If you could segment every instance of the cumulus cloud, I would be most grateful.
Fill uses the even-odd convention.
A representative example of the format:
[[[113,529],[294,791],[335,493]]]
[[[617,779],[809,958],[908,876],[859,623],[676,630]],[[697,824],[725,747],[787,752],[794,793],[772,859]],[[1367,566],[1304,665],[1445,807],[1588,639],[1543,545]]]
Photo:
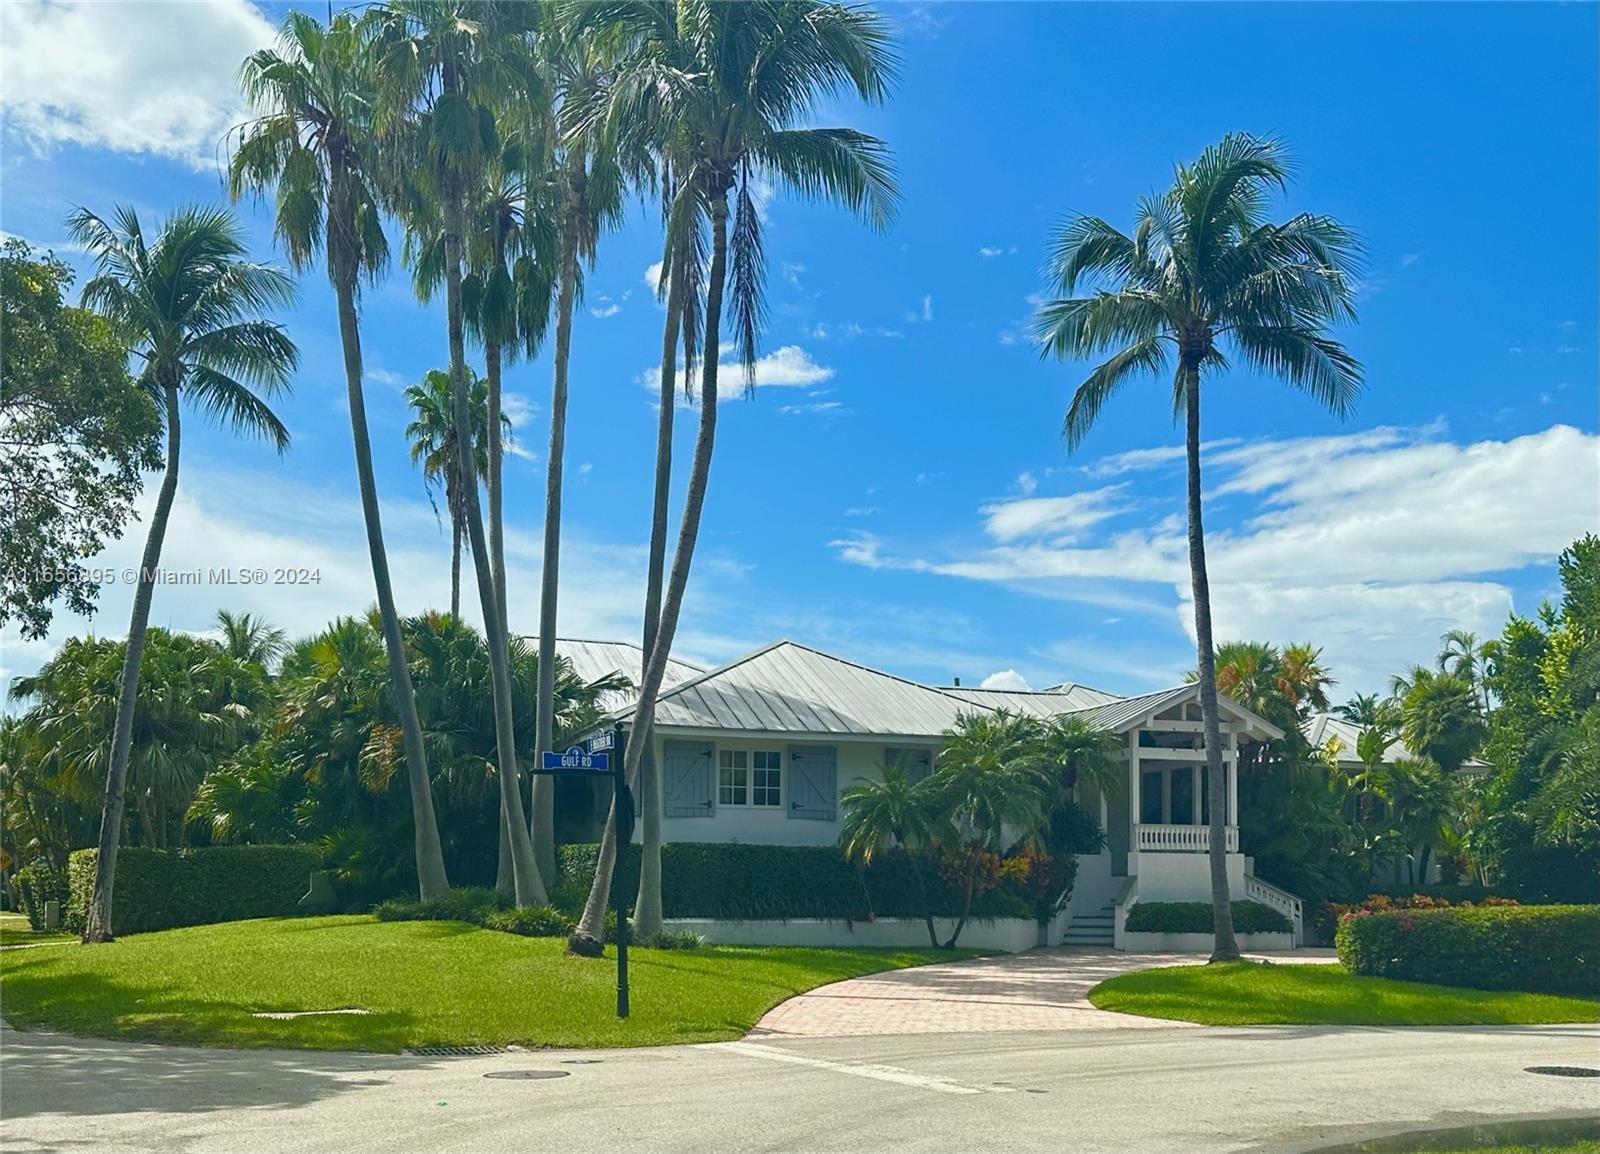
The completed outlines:
[[[786,345],[758,358],[755,367],[755,383],[756,387],[799,387],[815,385],[832,379],[836,373],[832,367],[820,364],[804,349],[797,345]],[[736,359],[724,359],[719,362],[719,384],[724,395],[744,386],[744,366]],[[640,373],[636,380],[654,394],[660,394],[660,368],[652,368]],[[680,363],[677,378],[683,380],[683,367]],[[687,404],[686,400],[680,399],[680,404]]]
[[[0,7],[0,39],[5,45],[6,61],[0,91],[8,136],[40,151],[67,144],[167,157],[200,169],[215,164],[225,133],[248,114],[235,81],[240,60],[275,39],[275,28],[248,0],[209,0],[186,3],[135,2],[111,4],[33,0],[11,0]]]
[[[985,677],[980,683],[980,688],[985,689],[1027,691],[1032,688],[1024,676],[1014,669],[1005,669],[993,673]]]

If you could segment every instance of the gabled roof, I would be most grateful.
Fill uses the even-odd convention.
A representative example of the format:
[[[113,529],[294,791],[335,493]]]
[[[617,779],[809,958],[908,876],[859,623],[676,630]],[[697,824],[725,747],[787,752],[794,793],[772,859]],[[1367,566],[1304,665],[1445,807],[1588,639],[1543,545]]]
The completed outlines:
[[[644,656],[642,644],[625,641],[557,638],[556,653],[570,662],[577,677],[587,685],[619,673],[636,687],[642,677]],[[664,680],[664,686],[674,686],[706,672],[703,667],[691,662],[669,657]],[[635,699],[634,691],[603,694],[600,707],[609,711],[629,706]],[[529,636],[524,639],[531,646],[537,647],[538,637]]]
[[[1122,699],[1117,695],[1068,683],[1054,689],[1034,691],[970,688],[961,686],[941,687],[941,691],[987,709],[1006,709],[1012,712],[1045,719],[1067,712],[1095,707]]]
[[[1330,740],[1337,740],[1339,747],[1336,759],[1340,765],[1358,766],[1362,763],[1357,752],[1362,726],[1331,713],[1319,713],[1311,716],[1303,723],[1302,730],[1309,744],[1314,748],[1324,747]],[[1397,736],[1386,748],[1381,762],[1385,764],[1413,756]],[[1461,766],[1461,772],[1482,772],[1491,768],[1489,764],[1476,758],[1468,758]]]
[[[1092,726],[1112,732],[1124,732],[1137,727],[1145,717],[1199,699],[1199,687],[1197,683],[1186,684],[1144,695],[1122,699],[1084,711],[1079,714]],[[1281,738],[1284,734],[1281,729],[1225,695],[1218,694],[1219,712],[1232,720],[1248,722],[1250,729],[1249,736],[1259,739]]]

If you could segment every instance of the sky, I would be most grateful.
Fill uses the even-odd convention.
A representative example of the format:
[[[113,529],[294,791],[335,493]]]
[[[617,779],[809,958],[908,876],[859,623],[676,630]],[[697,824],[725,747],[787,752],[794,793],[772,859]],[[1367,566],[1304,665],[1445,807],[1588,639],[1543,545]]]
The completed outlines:
[[[1367,389],[1343,422],[1280,383],[1233,370],[1206,384],[1203,423],[1208,551],[1217,638],[1316,643],[1337,682],[1334,698],[1382,688],[1389,674],[1432,659],[1447,628],[1490,635],[1555,592],[1554,556],[1600,522],[1600,439],[1596,432],[1597,12],[1595,5],[1134,5],[951,3],[884,5],[902,62],[898,85],[883,107],[828,100],[814,120],[877,133],[892,147],[905,202],[891,229],[876,235],[847,213],[763,188],[771,309],[753,398],[725,387],[709,495],[676,655],[716,664],[783,636],[927,682],[1040,687],[1069,680],[1130,694],[1179,682],[1194,663],[1181,451],[1164,382],[1132,384],[1107,406],[1091,436],[1069,455],[1059,424],[1090,364],[1043,361],[1028,335],[1051,234],[1072,213],[1092,213],[1129,228],[1138,197],[1165,188],[1174,165],[1232,130],[1280,137],[1294,148],[1297,179],[1271,211],[1331,213],[1365,238],[1358,321],[1338,333],[1365,366]],[[271,38],[284,9],[236,0],[159,4],[14,1],[0,8],[4,123],[0,133],[0,226],[85,268],[61,224],[71,207],[131,204],[149,222],[185,202],[221,202],[225,133],[246,114],[233,85],[238,61]],[[300,635],[372,604],[332,296],[321,270],[309,270],[284,321],[303,355],[292,394],[277,406],[295,439],[286,456],[191,420],[164,566],[315,569],[317,584],[158,588],[151,623],[204,632],[220,608],[256,612]],[[663,320],[647,271],[660,252],[658,211],[636,203],[624,228],[604,236],[573,331],[559,622],[562,636],[631,639],[639,634],[657,413],[651,391]],[[367,405],[396,594],[403,613],[449,605],[449,541],[406,454],[404,387],[447,361],[443,307],[417,304],[399,268],[363,299]],[[536,631],[549,353],[505,374],[516,445],[505,480],[511,628]],[[32,672],[67,635],[125,633],[131,590],[111,585],[92,623],[62,612],[42,643],[0,633],[0,679]],[[269,203],[238,206],[258,258],[276,261]],[[677,410],[675,520],[698,410]],[[143,523],[98,559],[109,568],[137,563]]]

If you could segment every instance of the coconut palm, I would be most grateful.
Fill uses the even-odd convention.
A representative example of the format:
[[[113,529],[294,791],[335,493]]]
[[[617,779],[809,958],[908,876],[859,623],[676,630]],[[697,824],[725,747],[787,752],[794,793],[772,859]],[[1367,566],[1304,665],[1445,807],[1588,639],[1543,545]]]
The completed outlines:
[[[420,384],[409,386],[403,396],[415,415],[406,428],[412,464],[420,464],[428,492],[437,514],[436,492],[442,489],[450,521],[452,544],[451,571],[451,616],[459,619],[460,566],[462,542],[466,534],[461,458],[457,448],[452,383],[448,372],[430,369]],[[469,403],[474,426],[472,455],[476,471],[473,483],[487,474],[489,463],[488,452],[489,404],[487,383],[473,374],[471,378]],[[502,428],[509,430],[509,422],[501,415]]]
[[[470,427],[470,396],[465,360],[464,256],[470,193],[489,166],[499,144],[495,108],[524,94],[531,100],[535,83],[525,36],[541,10],[533,5],[467,0],[394,0],[369,11],[380,93],[380,135],[391,159],[390,192],[418,234],[434,219],[440,227],[450,366],[457,427]],[[485,534],[476,486],[466,486],[464,506],[491,666],[497,737],[498,776],[511,852],[514,894],[519,905],[545,905],[548,896],[535,859],[519,788],[508,633]],[[473,473],[469,444],[457,438],[463,476]]]
[[[362,277],[377,278],[388,261],[370,145],[373,123],[374,80],[359,23],[346,14],[333,18],[327,28],[303,13],[291,12],[284,22],[277,47],[253,52],[241,69],[241,85],[260,115],[240,128],[228,173],[231,194],[277,190],[276,233],[296,268],[308,268],[322,251],[335,294],[346,378],[346,390],[367,541],[392,686],[400,715],[414,820],[419,894],[426,900],[449,890],[431,795],[425,755],[393,593],[376,489],[364,402],[362,357],[357,306]]]
[[[1264,219],[1269,192],[1286,184],[1290,169],[1287,152],[1279,142],[1232,133],[1191,163],[1178,165],[1169,192],[1142,200],[1132,237],[1098,217],[1074,216],[1057,232],[1049,263],[1058,297],[1041,304],[1034,321],[1044,355],[1068,360],[1111,353],[1077,388],[1065,417],[1064,436],[1069,450],[1082,444],[1110,396],[1136,377],[1172,372],[1171,410],[1185,418],[1190,574],[1195,617],[1201,702],[1209,768],[1210,860],[1215,929],[1214,960],[1237,958],[1227,881],[1224,838],[1225,806],[1213,633],[1201,511],[1200,418],[1201,379],[1230,367],[1226,349],[1252,367],[1285,380],[1340,416],[1350,412],[1363,384],[1360,365],[1327,331],[1332,323],[1353,319],[1359,245],[1352,233],[1330,217],[1304,213],[1277,224]]]
[[[911,867],[931,945],[937,949],[939,945],[919,856],[932,847],[940,832],[938,799],[928,777],[914,783],[903,764],[896,762],[880,766],[880,779],[850,786],[839,796],[844,809],[840,834],[840,847],[845,858],[863,869],[869,867],[878,853],[891,846],[905,852]]]
[[[1476,687],[1470,679],[1453,673],[1437,671],[1418,666],[1407,676],[1397,676],[1391,680],[1402,711],[1400,732],[1408,750],[1417,756],[1430,759],[1447,773],[1452,773],[1479,750],[1488,734]]]
[[[166,427],[165,467],[142,558],[134,600],[112,734],[96,871],[83,940],[110,941],[110,906],[145,633],[162,547],[179,476],[182,402],[186,400],[208,416],[245,435],[262,437],[284,452],[290,434],[264,399],[287,391],[298,354],[280,325],[260,318],[264,312],[293,300],[293,282],[281,271],[249,261],[242,233],[233,214],[218,208],[190,207],[178,209],[149,241],[133,208],[118,207],[110,224],[82,207],[69,217],[70,234],[90,255],[98,272],[84,287],[83,304],[101,313],[142,364],[138,382],[164,407]]]
[[[228,656],[242,662],[258,665],[264,670],[270,669],[288,650],[287,634],[283,629],[275,627],[262,617],[248,613],[234,614],[226,610],[220,610],[217,615],[218,625],[223,635],[222,644]]]
[[[624,40],[639,47],[623,65],[607,96],[607,115],[669,160],[687,203],[683,216],[710,222],[710,261],[706,277],[699,423],[675,552],[651,649],[647,657],[624,768],[628,781],[636,780],[644,746],[637,736],[652,733],[656,701],[666,671],[696,545],[715,440],[724,299],[731,286],[731,311],[747,388],[753,388],[758,334],[764,314],[765,265],[755,184],[768,177],[802,198],[840,202],[880,229],[891,220],[899,197],[883,143],[871,136],[850,128],[802,127],[822,98],[845,90],[873,103],[885,96],[895,70],[885,20],[872,10],[805,0],[731,4],[703,0],[617,5]],[[570,944],[597,953],[612,859],[602,850],[589,901]]]

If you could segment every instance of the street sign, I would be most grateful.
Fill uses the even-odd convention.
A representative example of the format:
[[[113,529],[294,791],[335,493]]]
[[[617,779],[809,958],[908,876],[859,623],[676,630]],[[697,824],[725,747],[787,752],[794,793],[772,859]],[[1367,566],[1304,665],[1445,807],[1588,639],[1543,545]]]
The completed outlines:
[[[612,772],[608,752],[590,753],[577,746],[572,746],[566,752],[544,751],[541,757],[541,769],[545,772],[559,772],[608,774]]]
[[[611,751],[615,749],[617,735],[615,730],[607,730],[587,740],[584,744],[587,752],[593,754]]]

